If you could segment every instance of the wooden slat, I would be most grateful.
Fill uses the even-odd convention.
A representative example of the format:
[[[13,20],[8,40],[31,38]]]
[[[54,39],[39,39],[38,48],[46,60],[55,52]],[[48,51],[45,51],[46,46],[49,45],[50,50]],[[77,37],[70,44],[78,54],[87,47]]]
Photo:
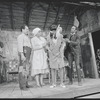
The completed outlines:
[[[40,17],[43,19],[45,19],[45,16],[43,17],[37,15],[35,16],[35,15],[30,18],[31,19],[40,19]]]
[[[36,22],[43,23],[45,22],[45,19],[32,19],[34,20],[30,20],[30,23]]]
[[[8,9],[8,6],[6,5],[0,4],[0,9]]]
[[[41,12],[37,11],[36,13],[35,11],[31,13],[33,14],[31,15],[42,15],[40,16],[46,15],[46,12]]]
[[[16,85],[14,84],[9,84],[2,87],[3,88],[5,89],[0,93],[0,98],[4,97],[3,98],[9,97],[9,94],[12,93],[12,92],[14,89]]]
[[[32,12],[33,14],[33,12],[42,13],[46,13],[46,11],[35,9],[33,9]]]
[[[20,97],[22,96],[22,95],[21,91],[19,87],[19,84],[16,84],[16,86],[14,90],[15,91],[11,91],[13,92],[9,95],[11,98],[15,97],[13,98]]]
[[[23,15],[22,14],[26,13],[22,10],[17,10],[13,9],[14,16],[16,13]]]
[[[35,26],[36,25],[43,26],[44,23],[32,23],[34,24],[29,24],[31,27],[31,25]]]

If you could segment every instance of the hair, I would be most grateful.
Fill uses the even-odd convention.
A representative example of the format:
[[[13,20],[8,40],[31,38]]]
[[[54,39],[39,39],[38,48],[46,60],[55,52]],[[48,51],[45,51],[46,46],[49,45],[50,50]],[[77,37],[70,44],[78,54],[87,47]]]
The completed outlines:
[[[50,27],[50,31],[56,31],[57,27],[57,25],[56,24],[52,24]],[[53,35],[50,34],[50,38],[53,38]],[[54,37],[55,39],[56,37],[56,33]]]
[[[22,29],[25,29],[25,26],[27,26],[25,23],[23,26],[22,25],[20,29],[22,33]]]
[[[52,24],[50,27],[50,31],[53,31],[57,29],[57,25],[56,24]]]

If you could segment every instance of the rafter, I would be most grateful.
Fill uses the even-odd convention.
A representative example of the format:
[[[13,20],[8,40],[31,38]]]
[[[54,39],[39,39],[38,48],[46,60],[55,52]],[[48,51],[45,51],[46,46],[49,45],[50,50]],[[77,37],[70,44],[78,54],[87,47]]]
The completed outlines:
[[[26,5],[25,8],[25,15],[24,20],[25,18],[25,24],[29,25],[29,18],[31,13],[32,7],[32,1],[30,2],[26,2],[25,5]]]
[[[69,16],[68,19],[67,24],[65,30],[66,31],[70,21],[71,16],[76,10],[77,9],[80,7],[78,6],[71,11],[72,12],[68,11],[70,12],[68,16]]]
[[[43,5],[39,2],[38,2],[39,5],[45,12],[46,10],[45,6],[44,8]]]
[[[61,5],[60,3],[57,10],[56,18],[55,16],[55,22],[58,23],[58,16],[60,11]]]
[[[43,29],[45,29],[45,28],[47,21],[47,20],[49,13],[51,2],[50,4],[49,2],[47,11],[45,21]]]
[[[10,5],[9,9],[10,17],[11,29],[15,30],[14,29],[14,23],[13,18],[14,20],[13,13],[12,6],[12,2],[10,2],[9,1]]]
[[[51,7],[52,5],[53,10],[57,12],[57,10],[54,5],[54,2],[51,2]]]

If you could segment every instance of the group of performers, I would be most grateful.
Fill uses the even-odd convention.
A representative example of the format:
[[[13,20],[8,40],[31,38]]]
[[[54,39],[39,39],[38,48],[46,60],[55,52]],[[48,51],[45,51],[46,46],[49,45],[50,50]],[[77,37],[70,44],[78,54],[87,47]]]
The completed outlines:
[[[73,61],[75,62],[77,74],[78,80],[78,85],[80,86],[82,85],[81,76],[80,61],[81,57],[80,38],[78,34],[77,33],[78,29],[76,26],[72,26],[71,28],[71,32],[65,36],[63,36],[62,31],[62,27],[59,25],[54,24],[50,26],[49,34],[45,37],[44,38],[43,32],[40,28],[36,27],[38,28],[33,29],[32,34],[32,38],[29,37],[29,29],[27,25],[22,26],[21,28],[21,32],[22,32],[18,37],[17,39],[18,45],[19,64],[19,85],[20,89],[24,90],[28,90],[26,89],[31,87],[30,86],[28,83],[28,80],[29,76],[34,77],[36,81],[37,87],[41,87],[44,85],[45,85],[43,81],[43,75],[47,73],[51,73],[51,77],[52,83],[50,87],[51,88],[55,88],[57,85],[57,78],[56,76],[59,69],[60,82],[60,86],[63,88],[67,87],[66,86],[64,83],[64,68],[66,69],[68,73],[67,73],[69,80],[69,85],[72,85],[73,83]],[[68,63],[68,67],[65,66],[65,62],[67,61]]]

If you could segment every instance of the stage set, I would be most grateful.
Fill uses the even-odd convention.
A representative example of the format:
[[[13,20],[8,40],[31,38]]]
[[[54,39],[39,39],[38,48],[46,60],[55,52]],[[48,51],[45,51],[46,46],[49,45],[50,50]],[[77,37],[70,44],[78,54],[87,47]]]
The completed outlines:
[[[83,85],[82,86],[78,86],[78,82],[77,84],[76,80],[74,80],[74,84],[72,85],[68,85],[68,80],[66,80],[65,85],[66,83],[66,88],[63,88],[59,86],[59,82],[58,81],[58,86],[54,88],[50,88],[50,85],[47,79],[44,79],[45,83],[45,86],[41,87],[43,88],[36,87],[36,84],[34,80],[29,82],[29,83],[32,87],[30,88],[26,91],[20,90],[18,82],[15,81],[14,83],[14,81],[12,82],[0,84],[0,98],[75,98],[81,96],[83,96],[89,94],[100,92],[100,79],[92,79],[88,78],[90,79],[84,78],[86,79],[82,80],[83,81]]]
[[[99,38],[100,30],[100,8],[99,10],[100,3],[96,2],[74,2],[74,0],[69,2],[67,2],[64,0],[52,0],[49,2],[38,0],[38,2],[34,0],[30,0],[30,3],[28,0],[22,1],[12,0],[9,2],[5,0],[1,2],[0,3],[0,55],[0,98],[75,98],[79,96],[85,95],[93,93],[100,92],[100,47],[99,43],[100,37]],[[80,37],[80,43],[82,58],[82,68],[81,66],[82,72],[82,86],[78,86],[77,77],[78,76],[74,73],[75,76],[73,85],[68,85],[68,79],[66,76],[64,84],[66,85],[66,89],[59,86],[59,84],[60,80],[58,78],[58,86],[54,88],[50,88],[51,82],[50,77],[44,76],[44,81],[45,85],[41,88],[36,86],[35,80],[30,78],[29,83],[32,87],[30,88],[26,91],[22,90],[19,88],[18,77],[18,64],[19,62],[18,57],[17,38],[21,33],[20,27],[24,24],[28,25],[29,29],[29,37],[31,40],[32,36],[32,30],[37,27],[41,28],[41,29],[44,34],[44,36],[46,39],[50,31],[50,26],[55,23],[61,26],[63,31],[62,32],[63,38],[65,35],[65,37],[71,32],[71,28],[73,25],[77,25],[78,29],[77,33]]]

